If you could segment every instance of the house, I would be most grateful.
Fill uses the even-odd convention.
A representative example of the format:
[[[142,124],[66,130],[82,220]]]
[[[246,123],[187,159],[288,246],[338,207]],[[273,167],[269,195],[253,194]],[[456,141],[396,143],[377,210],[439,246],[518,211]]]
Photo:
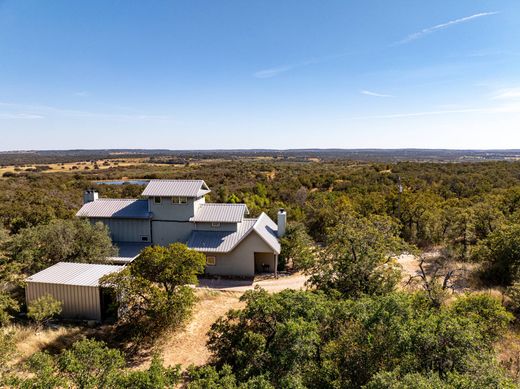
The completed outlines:
[[[109,313],[113,302],[112,293],[108,290],[100,287],[99,282],[101,277],[122,270],[123,266],[100,264],[93,264],[60,262],[27,278],[25,292],[27,305],[44,295],[50,295],[62,302],[62,308],[61,317],[71,319],[93,320],[99,322],[105,319]]]
[[[113,259],[113,263],[129,263],[138,255],[142,248],[150,244],[165,246],[175,242],[185,243],[191,248],[206,254],[206,274],[241,276],[253,276],[257,273],[266,272],[276,272],[280,245],[278,239],[285,232],[286,214],[282,209],[278,214],[278,226],[264,212],[257,218],[246,218],[249,212],[245,204],[227,204],[205,203],[205,195],[211,191],[203,180],[151,180],[142,193],[142,199],[111,199],[99,198],[98,193],[92,190],[85,191],[84,204],[77,214],[93,223],[102,222],[108,227],[113,241],[120,249],[119,257]]]

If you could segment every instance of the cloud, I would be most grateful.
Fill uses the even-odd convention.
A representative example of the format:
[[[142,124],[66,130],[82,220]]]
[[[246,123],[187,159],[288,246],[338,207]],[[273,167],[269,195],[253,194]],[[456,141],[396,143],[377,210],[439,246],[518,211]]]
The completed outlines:
[[[36,114],[28,113],[18,113],[0,112],[0,119],[40,119],[44,118],[44,116]]]
[[[38,119],[56,116],[80,118],[98,118],[112,120],[121,120],[125,121],[130,120],[146,120],[169,121],[174,121],[173,117],[169,115],[162,115],[148,114],[136,111],[129,113],[114,113],[94,112],[61,108],[43,105],[34,105],[14,103],[4,102],[0,102],[0,107],[5,107],[11,111],[10,113],[0,113],[0,118],[21,119]],[[22,113],[25,111],[31,111],[31,113]],[[12,113],[14,111],[18,111],[20,112]]]
[[[395,97],[392,95],[379,93],[367,90],[361,90],[360,93],[364,95],[378,97]]]
[[[399,41],[394,43],[394,45],[403,44],[411,42],[424,36],[449,27],[483,17],[497,14],[500,12],[483,12],[468,16],[457,19],[452,20],[445,23],[439,24],[432,27],[426,28],[422,30],[411,34]]]
[[[274,77],[280,74],[288,71],[298,66],[292,65],[286,65],[288,66],[284,66],[267,69],[261,70],[254,73],[254,77],[259,78],[269,78]]]
[[[313,58],[297,63],[278,66],[257,71],[252,75],[256,78],[264,79],[265,78],[271,78],[277,76],[281,74],[295,69],[315,64],[323,63],[349,55],[351,53],[341,53],[343,54],[338,54],[321,57]]]
[[[425,111],[411,112],[388,114],[354,117],[350,118],[355,120],[376,119],[386,119],[407,118],[427,116],[432,116],[456,114],[475,113],[491,114],[504,113],[520,113],[520,103],[515,104],[507,104],[503,105],[486,107],[466,108],[455,109],[437,110]]]
[[[89,92],[85,91],[77,91],[79,92],[75,92],[74,95],[80,97],[88,97],[90,95]]]
[[[497,100],[511,100],[520,99],[520,88],[510,88],[508,89],[503,89],[499,91],[498,91],[496,95],[494,95],[492,99]]]

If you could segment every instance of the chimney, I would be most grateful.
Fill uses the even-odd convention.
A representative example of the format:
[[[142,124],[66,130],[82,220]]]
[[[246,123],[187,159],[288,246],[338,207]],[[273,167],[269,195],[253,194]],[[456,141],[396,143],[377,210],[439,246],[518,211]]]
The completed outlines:
[[[87,189],[84,193],[84,198],[83,196],[84,204],[86,204],[95,201],[99,198],[99,196],[98,192],[92,189]]]
[[[277,234],[279,238],[283,237],[285,233],[286,229],[287,219],[287,215],[286,211],[282,208],[280,208],[278,212],[278,224],[277,222],[278,228],[278,232]]]

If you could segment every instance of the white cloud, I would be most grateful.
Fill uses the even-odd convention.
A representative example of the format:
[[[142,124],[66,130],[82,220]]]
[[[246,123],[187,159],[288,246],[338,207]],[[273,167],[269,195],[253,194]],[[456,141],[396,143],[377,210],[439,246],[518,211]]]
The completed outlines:
[[[89,92],[85,91],[77,91],[79,92],[75,92],[74,95],[80,97],[88,97],[90,95]]]
[[[271,78],[292,70],[298,68],[321,63],[329,61],[349,55],[351,53],[341,53],[343,54],[338,54],[321,57],[313,58],[297,63],[284,65],[260,70],[254,73],[253,76],[257,78]]]
[[[41,119],[45,117],[43,116],[38,114],[26,113],[18,113],[0,112],[0,119]]]
[[[388,94],[384,94],[367,90],[361,90],[360,93],[364,95],[378,97],[395,97],[392,95]]]
[[[95,118],[114,120],[145,120],[168,121],[174,121],[173,117],[169,115],[164,115],[148,114],[140,112],[122,113],[114,113],[94,112],[62,108],[43,105],[35,105],[14,103],[4,102],[0,102],[0,107],[5,107],[12,112],[2,114],[0,112],[0,118],[21,119],[36,119],[59,116],[64,117]],[[24,113],[24,111],[31,111],[31,113]],[[13,111],[19,111],[14,113]]]
[[[503,89],[498,91],[493,97],[494,100],[509,100],[520,99],[520,88],[511,88],[507,89]]]
[[[509,113],[514,113],[512,114],[520,113],[520,101],[519,103],[507,104],[487,107],[467,108],[454,109],[436,110],[427,111],[409,112],[389,114],[373,115],[356,117],[350,118],[355,120],[376,119],[386,119],[407,118],[427,116],[434,116],[455,114],[478,113],[486,114]]]
[[[274,77],[280,74],[288,71],[294,68],[296,66],[292,65],[286,65],[288,66],[283,66],[262,70],[258,71],[254,73],[254,77],[259,78],[269,78]]]
[[[483,12],[464,17],[433,26],[411,34],[399,41],[393,44],[404,44],[420,38],[424,36],[449,27],[483,17],[497,14],[500,12]]]

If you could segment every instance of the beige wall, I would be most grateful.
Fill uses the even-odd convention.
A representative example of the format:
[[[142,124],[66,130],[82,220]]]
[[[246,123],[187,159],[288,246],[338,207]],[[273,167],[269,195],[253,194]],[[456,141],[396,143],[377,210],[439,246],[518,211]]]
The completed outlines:
[[[44,283],[28,282],[25,291],[27,304],[45,295],[50,295],[63,303],[61,317],[69,319],[80,319],[101,321],[101,311],[100,292],[99,287],[75,286],[71,285],[51,284]]]
[[[214,275],[250,276],[254,276],[255,272],[255,252],[266,253],[271,253],[274,255],[273,251],[257,233],[253,231],[250,235],[241,242],[235,249],[228,253],[219,253],[215,254],[211,253],[206,253],[207,256],[216,256],[216,266],[206,266],[206,273]]]

